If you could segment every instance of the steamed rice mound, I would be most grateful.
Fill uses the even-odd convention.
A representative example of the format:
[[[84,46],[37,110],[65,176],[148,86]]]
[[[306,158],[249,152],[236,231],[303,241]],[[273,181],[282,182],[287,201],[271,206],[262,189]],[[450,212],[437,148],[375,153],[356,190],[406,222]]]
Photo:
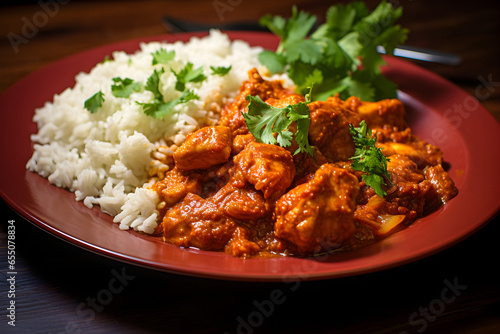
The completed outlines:
[[[46,178],[50,183],[73,192],[77,201],[82,201],[89,209],[98,204],[102,211],[112,216],[122,229],[132,228],[147,233],[152,233],[157,225],[157,194],[148,188],[148,182],[159,166],[166,170],[169,166],[156,157],[163,156],[159,147],[168,155],[169,148],[179,146],[185,139],[186,134],[206,125],[215,124],[224,105],[236,95],[249,70],[254,67],[260,68],[257,57],[262,48],[252,47],[242,41],[232,41],[223,33],[213,29],[207,37],[193,38],[187,43],[178,42],[169,44],[160,42],[142,44],[136,53],[130,55],[120,51],[113,53],[112,60],[99,63],[88,73],[77,74],[75,86],[67,89],[37,110],[33,118],[38,127],[38,132],[31,137],[34,144],[34,152],[26,167]],[[114,97],[111,92],[112,79],[116,77],[133,79],[144,84],[154,71],[163,67],[165,71],[160,78],[160,89],[166,101],[177,98],[181,93],[175,89],[176,78],[172,71],[178,72],[188,62],[193,63],[194,68],[203,67],[207,79],[200,83],[187,83],[186,88],[192,90],[201,98],[174,106],[174,112],[159,120],[145,114],[142,107],[137,102],[147,103],[153,99],[153,93],[144,89],[132,93],[129,98]],[[153,53],[159,49],[175,50],[176,58],[165,65],[152,65]],[[92,113],[84,108],[84,102],[98,91],[102,91],[105,100],[98,112]],[[233,67],[225,76],[211,75],[210,66]]]

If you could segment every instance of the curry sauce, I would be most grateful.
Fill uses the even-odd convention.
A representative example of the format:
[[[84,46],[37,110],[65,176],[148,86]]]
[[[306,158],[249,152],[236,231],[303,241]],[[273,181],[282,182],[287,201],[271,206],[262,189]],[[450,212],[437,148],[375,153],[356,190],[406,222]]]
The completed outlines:
[[[254,68],[249,73],[249,79],[242,84],[239,95],[222,110],[219,125],[205,127],[188,135],[185,142],[173,153],[173,166],[162,179],[156,180],[151,187],[159,196],[160,223],[154,233],[165,241],[177,246],[224,252],[236,257],[277,256],[307,256],[333,251],[356,249],[401,229],[457,195],[458,191],[449,175],[442,166],[443,155],[440,149],[417,138],[406,123],[404,105],[397,98],[368,103],[353,96],[344,101],[337,96],[309,103],[310,115],[309,140],[314,150],[314,156],[304,153],[295,154],[296,142],[287,148],[258,142],[248,129],[242,114],[248,111],[247,95],[258,96],[269,105],[278,107],[305,101],[304,97],[284,88],[280,81],[264,80]],[[349,125],[358,126],[363,119],[377,137],[377,145],[388,160],[387,168],[392,182],[383,189],[388,194],[382,198],[362,180],[363,172],[352,170],[350,157],[354,154],[355,146],[349,131]]]

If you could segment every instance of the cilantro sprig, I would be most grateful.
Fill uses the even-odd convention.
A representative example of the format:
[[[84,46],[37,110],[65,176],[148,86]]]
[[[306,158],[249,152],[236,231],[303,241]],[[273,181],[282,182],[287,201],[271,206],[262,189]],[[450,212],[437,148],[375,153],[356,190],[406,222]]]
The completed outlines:
[[[111,84],[111,88],[112,94],[116,97],[121,97],[128,98],[134,91],[137,92],[141,90],[142,86],[140,82],[137,82],[132,79],[128,78],[123,79],[119,77],[114,77],[116,78],[112,78],[113,82],[112,86]]]
[[[210,66],[211,71],[212,70],[211,74],[214,75],[224,76],[224,75],[228,74],[231,69],[232,69],[232,65],[228,66],[230,67],[217,66],[219,67]]]
[[[176,90],[181,91],[185,91],[187,83],[191,82],[195,83],[204,81],[207,77],[203,73],[203,67],[199,67],[195,69],[193,63],[189,62],[178,72],[172,71],[177,78],[176,87],[175,85]]]
[[[383,46],[387,54],[391,54],[396,46],[406,40],[408,31],[393,23],[402,15],[401,7],[395,8],[384,0],[371,12],[363,2],[353,2],[346,5],[340,4],[331,7],[327,10],[325,21],[313,32],[318,18],[293,6],[292,15],[289,19],[278,16],[265,15],[259,22],[280,38],[280,42],[275,52],[267,50],[259,53],[259,61],[273,73],[286,72],[297,86],[297,92],[302,93],[314,83],[313,100],[323,100],[337,93],[344,99],[350,96],[356,96],[363,100],[372,101],[396,97],[397,86],[382,75],[380,67],[386,63],[377,50],[377,46]]]
[[[143,103],[137,102],[137,104],[143,106],[144,112],[147,115],[151,116],[156,119],[160,119],[164,117],[170,113],[176,105],[190,101],[190,100],[199,99],[199,97],[190,90],[186,90],[177,98],[164,103],[156,99],[151,102],[147,103]]]
[[[100,89],[99,91],[89,98],[84,102],[84,108],[88,110],[89,112],[93,114],[97,112],[102,106],[102,105],[105,100],[104,95]]]
[[[351,167],[355,170],[368,173],[362,175],[362,180],[369,186],[381,197],[382,197],[388,194],[382,187],[382,185],[392,185],[389,173],[387,169],[387,163],[389,160],[382,153],[381,149],[375,146],[377,139],[376,135],[372,135],[371,131],[364,120],[360,122],[360,127],[355,127],[351,124],[349,124],[349,132],[353,139],[355,146],[355,154],[349,159],[352,160]]]
[[[162,64],[166,64],[173,60],[175,57],[175,50],[170,51],[166,51],[168,50],[162,48],[150,54],[153,56],[152,65]]]
[[[274,107],[266,103],[258,96],[253,96],[249,95],[245,98],[249,101],[248,108],[248,113],[242,113],[249,130],[256,139],[260,142],[270,144],[278,144],[283,147],[290,147],[294,138],[299,147],[294,153],[294,155],[301,152],[305,152],[313,156],[313,151],[308,140],[308,134],[310,122],[310,112],[307,101],[281,108]],[[289,128],[292,122],[296,122],[297,128],[295,135]]]
[[[154,118],[159,119],[164,117],[173,111],[173,109],[176,105],[188,102],[188,101],[200,98],[192,90],[184,90],[178,98],[165,102],[163,95],[160,90],[160,78],[164,71],[164,67],[159,70],[155,69],[153,73],[147,80],[145,87],[145,89],[151,91],[154,97],[152,101],[144,103],[140,102],[135,102],[143,107],[144,113]]]

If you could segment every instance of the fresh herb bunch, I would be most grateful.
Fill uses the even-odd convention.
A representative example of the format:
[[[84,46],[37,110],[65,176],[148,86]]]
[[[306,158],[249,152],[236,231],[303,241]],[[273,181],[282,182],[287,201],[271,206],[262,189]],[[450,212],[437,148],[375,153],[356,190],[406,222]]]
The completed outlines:
[[[363,2],[353,2],[346,5],[339,4],[330,7],[326,13],[326,20],[312,33],[318,17],[299,10],[294,6],[292,10],[292,17],[288,19],[278,16],[265,15],[259,22],[281,39],[276,52],[266,50],[259,54],[259,60],[272,73],[286,72],[296,85],[298,93],[303,93],[309,85],[314,85],[313,100],[323,100],[338,93],[344,99],[350,96],[356,96],[365,101],[373,101],[396,97],[397,86],[382,75],[380,67],[386,63],[377,51],[377,46],[383,46],[388,54],[392,54],[395,47],[406,40],[408,31],[393,23],[402,15],[401,7],[395,8],[384,0],[371,13]]]
[[[355,127],[351,124],[349,124],[349,132],[353,139],[355,146],[355,153],[350,159],[352,162],[351,167],[355,170],[368,173],[362,175],[362,179],[369,186],[381,197],[382,197],[388,194],[382,187],[382,185],[392,185],[387,167],[387,163],[389,160],[383,154],[380,148],[375,146],[377,139],[376,135],[372,135],[371,131],[364,120],[360,122],[360,127]]]

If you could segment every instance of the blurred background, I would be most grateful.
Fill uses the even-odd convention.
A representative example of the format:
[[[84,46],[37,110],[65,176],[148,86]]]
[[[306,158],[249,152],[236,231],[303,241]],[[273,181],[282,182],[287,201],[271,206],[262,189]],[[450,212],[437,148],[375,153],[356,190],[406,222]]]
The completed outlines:
[[[265,14],[269,13],[286,17],[291,15],[291,6],[295,4],[298,8],[312,13],[323,19],[326,8],[335,3],[343,3],[347,1],[329,1],[285,0],[279,1],[241,0],[125,1],[40,0],[36,1],[3,1],[0,8],[0,32],[2,38],[0,44],[0,92],[25,75],[48,63],[66,56],[92,47],[133,38],[165,34],[169,32],[161,20],[165,16],[215,25],[244,21],[256,21]],[[496,0],[469,1],[461,0],[450,2],[426,0],[393,0],[388,2],[403,7],[403,17],[397,22],[410,30],[408,45],[459,54],[464,61],[458,66],[431,64],[420,61],[415,62],[458,84],[472,95],[482,79],[500,83],[500,2]],[[500,84],[491,87],[487,98],[481,97],[482,104],[500,120],[500,111],[497,106],[500,100]],[[27,32],[30,37],[19,45],[16,53],[8,36],[22,36]],[[34,32],[27,30],[26,21],[36,24]],[[366,0],[370,8],[375,8],[379,1]]]

